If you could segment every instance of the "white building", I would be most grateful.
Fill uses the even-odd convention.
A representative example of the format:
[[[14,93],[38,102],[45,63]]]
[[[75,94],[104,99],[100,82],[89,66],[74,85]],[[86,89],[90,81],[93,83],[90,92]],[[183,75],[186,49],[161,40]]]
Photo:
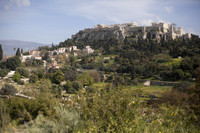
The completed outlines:
[[[89,46],[85,46],[87,47],[83,49],[83,53],[88,54],[90,54],[94,52],[94,50]]]
[[[36,50],[32,50],[28,52],[30,53],[28,54],[35,56],[40,56],[40,51]]]
[[[27,60],[31,59],[32,55],[23,55],[21,58],[23,63],[24,62]]]
[[[64,47],[60,48],[58,50],[59,53],[64,53],[66,50],[66,48]]]

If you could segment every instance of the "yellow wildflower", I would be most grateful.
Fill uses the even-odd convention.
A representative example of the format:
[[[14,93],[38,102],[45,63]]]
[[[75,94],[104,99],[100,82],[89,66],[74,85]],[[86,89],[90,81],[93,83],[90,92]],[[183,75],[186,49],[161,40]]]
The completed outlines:
[[[161,133],[160,130],[159,133]]]
[[[133,101],[132,104],[135,104],[135,101]]]

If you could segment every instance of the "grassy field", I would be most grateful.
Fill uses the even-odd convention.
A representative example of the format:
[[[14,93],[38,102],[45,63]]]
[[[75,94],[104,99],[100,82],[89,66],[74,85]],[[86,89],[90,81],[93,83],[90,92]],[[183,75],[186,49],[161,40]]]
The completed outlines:
[[[141,91],[143,93],[147,95],[154,95],[159,97],[161,94],[168,90],[171,90],[172,88],[172,86],[145,86],[141,84],[137,85],[129,86],[122,87],[122,89],[128,89]],[[106,85],[106,83],[96,83],[91,86],[99,89],[100,89],[104,88]]]

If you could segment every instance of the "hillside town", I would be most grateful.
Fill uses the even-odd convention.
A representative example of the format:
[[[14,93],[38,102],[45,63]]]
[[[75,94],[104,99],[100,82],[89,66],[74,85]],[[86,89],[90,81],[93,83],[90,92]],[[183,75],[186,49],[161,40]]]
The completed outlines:
[[[60,65],[57,64],[59,63],[57,63],[59,59],[58,57],[62,55],[63,56],[67,58],[72,55],[73,56],[87,55],[91,54],[95,51],[89,46],[87,46],[83,49],[82,50],[77,48],[77,46],[71,46],[69,47],[61,47],[56,50],[50,51],[46,51],[47,54],[48,52],[49,59],[53,63],[51,63],[47,65],[47,63],[44,59],[43,62],[44,62],[44,66],[46,69],[53,68],[60,68]],[[30,53],[27,55],[23,55],[23,52],[21,55],[21,61],[24,62],[36,60],[42,60],[42,56],[44,56],[44,52],[42,55],[42,52],[38,50],[32,50],[27,52]]]

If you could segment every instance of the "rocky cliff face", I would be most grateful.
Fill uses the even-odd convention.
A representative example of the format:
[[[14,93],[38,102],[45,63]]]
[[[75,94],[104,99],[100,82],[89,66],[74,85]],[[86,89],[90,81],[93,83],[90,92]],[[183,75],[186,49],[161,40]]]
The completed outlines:
[[[107,26],[101,25],[94,26],[96,27],[79,31],[78,33],[72,36],[72,39],[76,41],[81,40],[86,40],[88,41],[98,39],[107,39],[114,38],[119,40],[122,41],[126,38],[125,37],[133,36],[137,39],[142,39],[157,40],[158,42],[162,39],[165,40],[174,39],[180,37],[184,37],[189,38],[188,34],[176,34],[177,31],[173,30],[171,25],[165,24],[164,23],[154,24],[151,26],[143,26],[131,25],[129,23],[125,24],[119,24]]]
[[[75,40],[88,40],[103,39],[115,38],[121,40],[123,40],[125,37],[123,31],[119,28],[102,28],[100,29],[86,29],[78,32],[76,35],[72,36],[72,39]]]

